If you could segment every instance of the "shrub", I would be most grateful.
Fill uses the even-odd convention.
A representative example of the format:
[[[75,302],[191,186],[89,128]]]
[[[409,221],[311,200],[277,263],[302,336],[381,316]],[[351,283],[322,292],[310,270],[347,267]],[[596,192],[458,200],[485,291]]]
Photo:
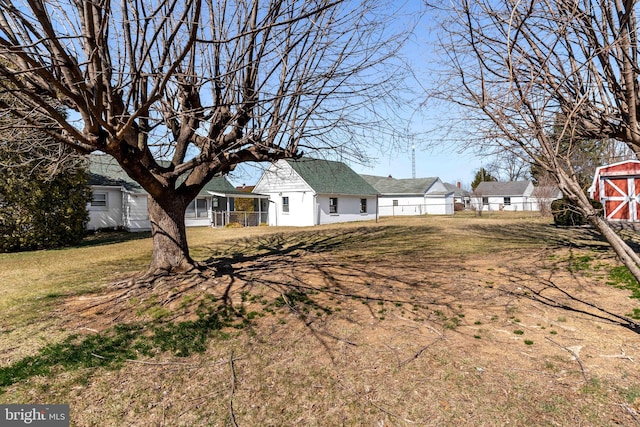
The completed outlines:
[[[84,236],[88,215],[86,206],[91,197],[91,192],[87,184],[89,175],[82,169],[64,171],[51,179],[43,180],[26,176],[16,176],[7,171],[0,173],[0,230],[0,252],[9,252],[60,247],[79,243]]]
[[[241,223],[237,222],[230,222],[225,225],[225,228],[243,228],[243,226]]]
[[[564,198],[556,200],[551,203],[551,208],[554,219],[554,224],[560,226],[579,226],[587,224],[587,220],[577,208],[570,200]],[[592,206],[597,210],[601,212],[602,210],[602,203],[591,199]]]

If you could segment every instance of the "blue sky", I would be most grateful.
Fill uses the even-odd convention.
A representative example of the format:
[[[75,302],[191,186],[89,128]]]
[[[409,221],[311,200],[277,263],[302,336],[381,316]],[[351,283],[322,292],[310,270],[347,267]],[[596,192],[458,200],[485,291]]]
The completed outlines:
[[[452,183],[461,182],[463,186],[469,187],[476,170],[483,166],[482,161],[470,153],[457,153],[453,150],[433,148],[435,149],[416,149],[415,158],[416,178],[433,177],[439,177],[442,181]],[[412,163],[410,149],[408,152],[391,154],[386,158],[381,158],[374,165],[368,166],[350,165],[358,173],[382,176],[391,175],[396,178],[412,178]]]

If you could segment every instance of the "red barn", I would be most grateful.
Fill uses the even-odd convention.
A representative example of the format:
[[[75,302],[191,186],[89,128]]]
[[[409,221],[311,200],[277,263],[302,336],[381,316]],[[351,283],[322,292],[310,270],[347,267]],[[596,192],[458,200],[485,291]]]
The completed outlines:
[[[593,182],[589,190],[590,196],[594,199],[601,202],[604,208],[604,214],[606,219],[610,221],[629,221],[636,222],[640,221],[640,161],[634,160],[630,160],[599,167],[596,169]]]

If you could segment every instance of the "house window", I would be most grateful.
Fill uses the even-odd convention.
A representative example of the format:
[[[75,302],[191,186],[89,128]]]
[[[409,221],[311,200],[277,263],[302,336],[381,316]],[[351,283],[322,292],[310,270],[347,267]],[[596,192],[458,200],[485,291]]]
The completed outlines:
[[[398,200],[396,199],[392,201],[392,205],[395,207],[396,206],[398,206]]]
[[[90,202],[91,207],[95,207],[100,208],[100,207],[105,208],[107,207],[108,198],[108,194],[104,192],[94,192],[92,196],[91,204]]]
[[[185,214],[186,218],[207,218],[208,214],[207,209],[207,202],[205,198],[197,198],[190,203],[187,208]]]
[[[212,200],[212,208],[218,208],[219,206],[219,198],[217,197],[213,197]]]
[[[510,206],[511,204],[511,198],[509,197],[504,197],[504,206]]]
[[[329,213],[332,214],[337,214],[338,212],[338,198],[329,198]]]
[[[489,198],[487,197],[482,197],[482,202],[484,206],[489,205]]]
[[[366,198],[362,198],[361,200],[360,198],[360,213],[367,213],[367,200]]]
[[[288,196],[284,196],[283,198],[282,196],[282,212],[287,213],[289,212],[290,205],[289,204],[289,198]]]

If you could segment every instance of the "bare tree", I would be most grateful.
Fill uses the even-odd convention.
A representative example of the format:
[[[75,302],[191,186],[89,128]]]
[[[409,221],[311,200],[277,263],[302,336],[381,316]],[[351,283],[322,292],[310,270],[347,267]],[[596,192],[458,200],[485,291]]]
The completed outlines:
[[[515,181],[527,179],[530,171],[530,164],[526,161],[524,159],[521,153],[505,152],[499,152],[492,155],[493,160],[487,167],[488,170],[498,177],[499,180],[504,181]]]
[[[435,95],[455,102],[464,109],[469,121],[468,125],[477,131],[477,146],[523,153],[527,161],[536,164],[551,175],[560,189],[602,234],[636,278],[640,279],[640,258],[611,228],[592,206],[580,185],[572,160],[573,154],[582,150],[585,141],[611,139],[624,142],[636,154],[640,153],[640,97],[636,1],[556,0],[456,0],[448,10],[436,7],[435,12],[445,14],[442,40],[446,53],[449,81],[440,86],[444,89]]]
[[[539,211],[542,216],[547,216],[552,214],[551,203],[558,198],[558,188],[555,179],[548,174],[546,174],[537,178],[537,184],[533,191],[532,196],[536,201]]]
[[[483,211],[486,205],[487,209],[489,209],[488,198],[484,194],[482,190],[477,188],[472,189],[470,201],[471,209],[476,212],[477,216],[482,216]],[[487,202],[485,205],[485,201]]]
[[[227,173],[243,162],[261,162],[301,156],[304,150],[339,149],[346,155],[361,156],[363,145],[357,137],[369,126],[389,129],[381,114],[401,108],[393,104],[403,78],[400,63],[394,60],[408,30],[392,21],[394,6],[374,1],[321,0],[311,1],[281,0],[131,0],[113,1],[53,0],[0,1],[0,91],[12,94],[31,109],[14,111],[10,103],[0,101],[0,107],[9,110],[34,127],[39,127],[29,111],[47,116],[55,123],[45,129],[51,136],[83,153],[100,151],[112,156],[130,177],[147,191],[153,238],[153,255],[148,275],[191,270],[194,266],[186,240],[184,217],[186,207],[213,176]],[[44,100],[47,95],[76,112],[66,117]]]

